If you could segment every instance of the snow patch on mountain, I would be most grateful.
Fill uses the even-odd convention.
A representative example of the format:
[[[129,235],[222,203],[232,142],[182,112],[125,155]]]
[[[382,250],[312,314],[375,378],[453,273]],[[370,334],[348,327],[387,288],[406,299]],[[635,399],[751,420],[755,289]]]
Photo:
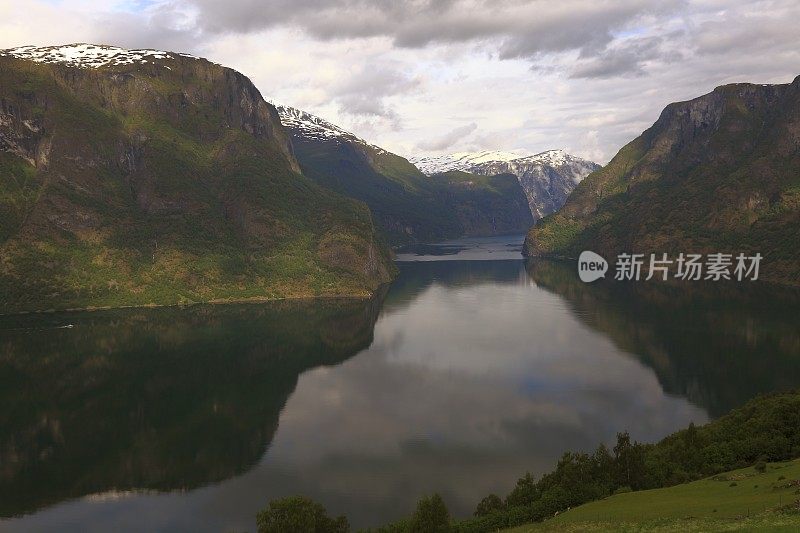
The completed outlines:
[[[410,157],[409,161],[416,165],[422,172],[428,175],[451,171],[461,171],[477,173],[483,172],[473,172],[474,168],[488,165],[492,166],[499,163],[511,163],[515,162],[519,165],[537,163],[557,167],[572,161],[586,161],[568,154],[564,150],[555,149],[532,155],[525,155],[516,151],[494,151],[460,152],[446,155],[432,156],[420,156]]]
[[[276,105],[280,120],[283,126],[289,129],[292,134],[308,139],[313,139],[327,141],[353,142],[371,147],[381,153],[385,151],[379,147],[371,144],[352,133],[341,128],[317,116],[299,109],[283,105]]]
[[[537,220],[560,208],[569,194],[584,177],[600,167],[596,163],[571,155],[559,148],[532,155],[522,155],[514,152],[490,151],[459,153],[442,156],[413,157],[409,159],[424,173],[428,175],[455,170],[489,176],[501,174],[512,174],[516,176],[526,195],[533,218]]]
[[[480,151],[478,152],[460,152],[447,155],[410,157],[408,160],[416,166],[424,173],[428,175],[451,171],[467,171],[474,166],[482,163],[497,162],[505,162],[520,158],[523,154],[507,151]]]
[[[553,149],[530,156],[523,157],[513,160],[518,163],[540,163],[556,167],[564,164],[571,160],[579,160],[580,158],[567,154],[563,149]]]
[[[0,50],[0,56],[8,56],[43,63],[60,63],[68,66],[82,68],[98,68],[106,66],[115,66],[137,64],[143,64],[164,59],[174,59],[178,57],[197,59],[197,57],[187,54],[177,53],[148,49],[127,49],[111,46],[82,43],[76,43],[67,45],[46,47],[26,46]]]

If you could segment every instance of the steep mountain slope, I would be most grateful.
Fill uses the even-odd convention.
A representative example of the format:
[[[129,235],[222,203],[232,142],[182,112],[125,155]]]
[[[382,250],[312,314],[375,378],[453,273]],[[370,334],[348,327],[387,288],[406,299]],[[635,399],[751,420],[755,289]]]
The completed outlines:
[[[437,188],[437,196],[446,209],[455,217],[464,235],[473,236],[487,236],[518,233],[520,224],[524,224],[528,221],[533,222],[524,194],[516,177],[510,174],[503,174],[484,176],[457,171],[452,171],[434,175],[429,178]]]
[[[584,248],[611,255],[621,252],[742,252],[763,254],[761,277],[800,284],[800,85],[800,77],[790,84],[776,85],[733,84],[719,87],[710,93],[690,101],[668,105],[654,125],[620,151],[607,166],[589,176],[574,191],[562,209],[534,226],[528,234],[524,252],[529,255],[575,256]]]
[[[506,173],[516,175],[526,194],[532,215],[537,220],[559,209],[580,181],[592,172],[600,168],[598,164],[566,153],[562,150],[550,150],[531,156],[519,158],[504,162],[499,161],[477,164],[470,169],[472,173],[487,175]]]
[[[277,106],[281,121],[290,132],[295,153],[304,173],[322,185],[342,194],[364,201],[370,208],[376,221],[392,244],[433,241],[469,235],[488,235],[526,231],[531,219],[526,209],[519,209],[519,205],[524,205],[524,194],[521,187],[495,186],[488,180],[477,178],[471,180],[457,179],[430,179],[407,160],[372,144],[320,118],[300,110],[285,106]]]
[[[584,177],[601,167],[595,163],[569,154],[562,150],[550,150],[535,155],[523,156],[511,152],[493,151],[486,151],[470,153],[458,153],[446,156],[417,157],[411,159],[424,173],[431,174],[456,170],[487,176],[502,174],[511,174],[517,177],[526,195],[533,218],[537,220],[561,207],[569,194]]]
[[[205,60],[179,54],[80,44],[46,48],[27,47],[0,52],[0,295],[0,312],[38,309],[174,303],[184,301],[326,295],[367,295],[390,277],[389,251],[378,244],[367,207],[332,193],[303,177],[275,110],[244,75]]]

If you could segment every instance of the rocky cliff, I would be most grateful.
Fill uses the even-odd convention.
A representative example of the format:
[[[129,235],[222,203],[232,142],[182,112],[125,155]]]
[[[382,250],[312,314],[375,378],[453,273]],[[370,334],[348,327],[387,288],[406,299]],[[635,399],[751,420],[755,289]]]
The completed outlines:
[[[633,252],[762,253],[762,278],[800,284],[800,150],[800,77],[790,84],[774,85],[735,84],[723,86],[697,99],[668,105],[654,125],[620,151],[608,165],[587,177],[574,191],[561,210],[538,223],[529,231],[524,250],[527,255],[576,257],[584,248],[611,255],[622,251]]]
[[[338,196],[303,176],[275,110],[243,74],[199,58],[174,53],[85,45],[49,48],[19,48],[0,53],[0,312],[54,308],[157,304],[196,301],[326,295],[367,295],[392,276],[388,250],[378,244],[367,207]]]
[[[600,168],[598,164],[566,153],[562,150],[550,150],[536,155],[516,158],[509,161],[491,161],[474,165],[470,168],[470,172],[482,175],[512,174],[516,176],[526,195],[532,216],[535,221],[559,209],[580,181],[592,172]]]

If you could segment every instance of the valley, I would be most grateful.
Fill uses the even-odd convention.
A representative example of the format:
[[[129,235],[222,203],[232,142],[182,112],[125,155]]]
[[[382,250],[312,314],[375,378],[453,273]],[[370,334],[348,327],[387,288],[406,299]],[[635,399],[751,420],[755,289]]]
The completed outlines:
[[[545,103],[498,113],[482,105],[442,118],[425,117],[408,140],[377,132],[374,141],[303,109],[271,102],[297,73],[286,66],[249,76],[194,54],[84,43],[0,49],[0,400],[0,532],[159,531],[294,533],[342,533],[358,529],[375,533],[796,528],[800,408],[800,76],[788,84],[727,83],[695,98],[668,104],[657,118],[639,112],[632,139],[604,166],[574,154],[602,154],[596,139],[622,120],[609,107],[586,119]],[[574,261],[584,249],[596,252],[594,272],[619,253],[762,254],[759,280],[615,280],[613,275],[581,281]],[[337,41],[319,29],[332,46],[320,70],[332,77],[330,106],[362,134],[400,125],[395,102],[437,80],[431,75],[399,80],[377,65],[330,74]],[[506,128],[537,130],[516,147]],[[348,100],[359,83],[382,95]],[[453,100],[469,78],[446,78]],[[581,142],[556,132],[583,127]],[[409,34],[372,43],[404,42],[415,51]],[[485,136],[476,116],[500,127]],[[574,97],[560,83],[546,96]],[[312,87],[296,100],[319,102]],[[365,128],[364,108],[376,110]],[[490,89],[503,92],[503,76]]]

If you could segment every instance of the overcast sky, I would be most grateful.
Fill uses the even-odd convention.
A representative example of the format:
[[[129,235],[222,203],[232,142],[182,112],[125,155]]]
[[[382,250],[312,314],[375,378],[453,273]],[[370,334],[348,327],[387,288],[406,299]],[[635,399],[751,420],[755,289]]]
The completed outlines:
[[[30,44],[41,45],[88,42],[193,53],[238,70],[251,77],[266,99],[313,112],[375,143],[405,156],[485,149],[517,150],[533,153],[556,147],[604,163],[654,121],[667,103],[697,96],[730,82],[787,83],[800,73],[800,2],[796,0],[753,1],[737,0],[409,0],[129,0],[120,2],[91,0],[0,0],[0,48]]]

